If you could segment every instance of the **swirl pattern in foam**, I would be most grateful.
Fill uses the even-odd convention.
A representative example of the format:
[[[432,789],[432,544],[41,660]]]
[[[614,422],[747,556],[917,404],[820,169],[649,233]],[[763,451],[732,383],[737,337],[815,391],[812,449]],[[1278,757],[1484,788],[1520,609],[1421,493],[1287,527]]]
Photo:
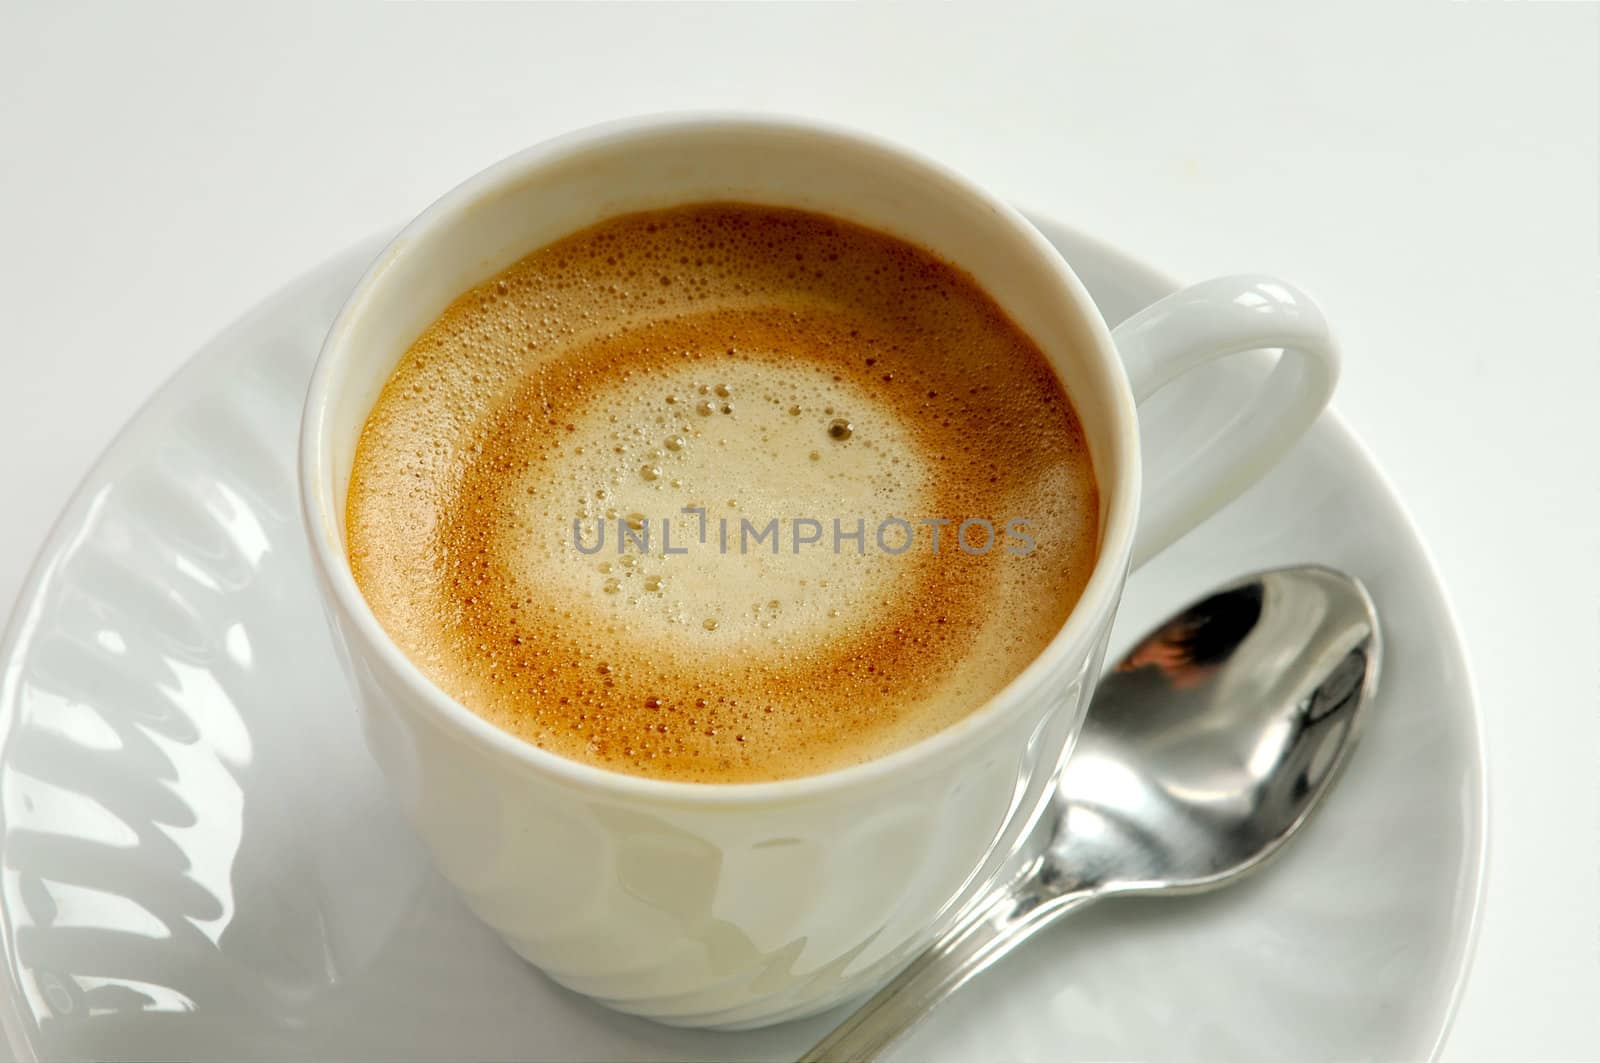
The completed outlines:
[[[818,214],[741,204],[706,204],[617,218],[543,248],[456,301],[406,352],[380,396],[359,439],[347,504],[348,551],[357,582],[386,630],[428,676],[478,714],[527,740],[574,759],[651,777],[717,782],[765,780],[817,773],[884,754],[947,726],[990,699],[1048,643],[1080,595],[1096,556],[1099,498],[1076,413],[1041,353],[968,276],[904,241]]]

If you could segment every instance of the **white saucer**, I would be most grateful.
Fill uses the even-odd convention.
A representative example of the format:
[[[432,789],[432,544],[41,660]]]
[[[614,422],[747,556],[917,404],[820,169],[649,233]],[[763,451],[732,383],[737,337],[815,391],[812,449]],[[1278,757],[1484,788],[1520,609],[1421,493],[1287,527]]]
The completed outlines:
[[[14,1052],[25,1058],[621,1060],[683,1058],[792,1058],[840,1016],[736,1035],[676,1030],[612,1014],[551,985],[473,919],[436,874],[386,796],[363,747],[313,590],[292,488],[295,428],[309,371],[324,330],[378,245],[372,242],[338,256],[274,296],[206,347],[142,409],[89,474],[47,541],[0,646],[0,830],[3,1023]],[[1313,560],[1345,569],[1367,581],[1386,625],[1386,670],[1367,734],[1337,792],[1280,862],[1233,890],[1203,898],[1109,902],[1050,933],[966,989],[915,1032],[901,1059],[948,1060],[1426,1058],[1439,1047],[1472,954],[1485,854],[1485,794],[1479,724],[1457,630],[1425,550],[1381,474],[1346,427],[1330,413],[1273,475],[1132,579],[1113,652],[1173,606],[1245,570]],[[1057,225],[1042,223],[1114,323],[1174,287],[1171,281]],[[1147,421],[1169,432],[1197,430],[1176,408],[1203,409],[1210,390],[1244,387],[1260,364],[1244,357],[1159,395]]]

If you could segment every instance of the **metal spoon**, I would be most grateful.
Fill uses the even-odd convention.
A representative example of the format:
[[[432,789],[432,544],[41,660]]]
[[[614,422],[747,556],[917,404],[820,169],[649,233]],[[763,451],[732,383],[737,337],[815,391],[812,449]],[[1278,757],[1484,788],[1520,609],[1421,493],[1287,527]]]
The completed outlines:
[[[1371,600],[1358,581],[1327,568],[1303,567],[1265,572],[1224,587],[1152,631],[1101,681],[1052,802],[1021,849],[1021,872],[966,907],[956,924],[800,1061],[872,1060],[946,997],[1044,927],[1095,899],[1115,894],[1200,892],[1224,886],[1261,865],[1300,827],[1335,777],[1357,736],[1364,707],[1376,687],[1380,654],[1379,626]]]

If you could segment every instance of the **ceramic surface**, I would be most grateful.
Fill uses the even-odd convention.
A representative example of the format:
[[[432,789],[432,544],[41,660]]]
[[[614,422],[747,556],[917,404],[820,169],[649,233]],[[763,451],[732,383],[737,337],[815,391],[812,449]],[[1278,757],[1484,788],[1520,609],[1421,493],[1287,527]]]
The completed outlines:
[[[1339,362],[1320,310],[1284,280],[1252,275],[1213,279],[1160,301],[1111,331],[1061,257],[1025,218],[958,173],[872,136],[802,119],[691,113],[620,119],[542,142],[490,166],[437,199],[383,249],[328,331],[309,385],[300,440],[300,491],[316,574],[341,658],[348,662],[369,747],[401,808],[470,909],[552,979],[621,1011],[690,1027],[743,1028],[809,1016],[874,987],[921,950],[967,900],[989,885],[1042,806],[1092,693],[1127,571],[1198,523],[1276,463],[1328,404]],[[932,736],[865,761],[807,777],[710,786],[604,771],[512,737],[445,694],[389,639],[351,575],[345,544],[346,491],[362,426],[410,340],[464,291],[550,241],[621,213],[731,198],[818,211],[897,235],[965,269],[1035,343],[1074,399],[1099,486],[1099,553],[1069,616],[1032,660],[986,702]],[[1235,353],[1269,346],[1284,351],[1260,389],[1214,397],[1208,411],[1234,413],[1214,439],[1140,454],[1138,405],[1173,380]]]
[[[378,244],[346,253],[284,290],[208,346],[143,409],[87,478],[48,541],[0,647],[0,924],[4,930],[5,1029],[17,1054],[42,1058],[648,1059],[793,1057],[834,1017],[735,1035],[678,1030],[613,1014],[552,985],[475,920],[434,871],[371,764],[318,608],[293,497],[294,437],[309,367],[328,324]],[[1244,570],[1307,560],[1340,566],[1366,580],[1384,617],[1390,654],[1371,728],[1338,793],[1285,859],[1236,891],[1181,901],[1110,904],[1032,945],[942,1009],[901,1050],[912,1059],[1425,1057],[1437,1047],[1471,953],[1484,850],[1484,797],[1478,722],[1454,625],[1423,549],[1377,470],[1337,418],[1327,414],[1279,468],[1199,530],[1131,578],[1112,652],[1172,605]],[[1161,277],[1059,227],[1042,223],[1113,324],[1174,288]],[[1147,444],[1164,447],[1203,437],[1209,426],[1173,410],[1210,408],[1262,375],[1262,364],[1242,357],[1177,382],[1145,407]]]

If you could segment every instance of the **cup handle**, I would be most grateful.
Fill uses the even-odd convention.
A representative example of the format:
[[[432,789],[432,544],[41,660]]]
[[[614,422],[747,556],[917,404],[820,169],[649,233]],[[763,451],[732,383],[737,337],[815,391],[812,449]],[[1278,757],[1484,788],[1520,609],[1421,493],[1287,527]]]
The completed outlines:
[[[1175,378],[1228,355],[1256,349],[1278,349],[1282,353],[1260,390],[1211,439],[1186,453],[1145,454],[1140,519],[1131,560],[1134,567],[1142,565],[1246,489],[1275,465],[1316,419],[1329,400],[1339,373],[1339,354],[1320,310],[1305,294],[1286,282],[1260,274],[1211,279],[1170,295],[1127,319],[1111,333],[1124,364],[1136,403],[1140,405]]]

